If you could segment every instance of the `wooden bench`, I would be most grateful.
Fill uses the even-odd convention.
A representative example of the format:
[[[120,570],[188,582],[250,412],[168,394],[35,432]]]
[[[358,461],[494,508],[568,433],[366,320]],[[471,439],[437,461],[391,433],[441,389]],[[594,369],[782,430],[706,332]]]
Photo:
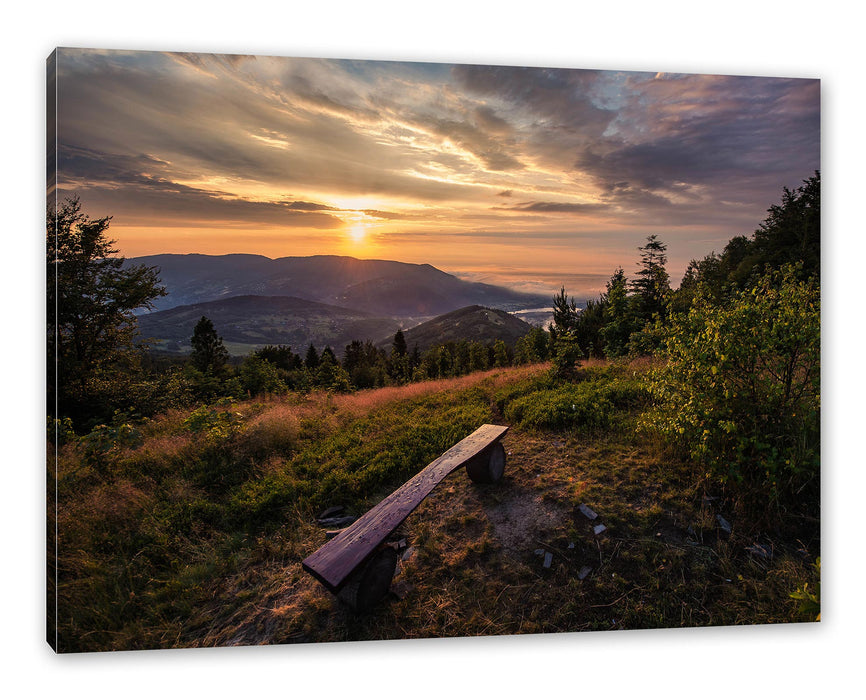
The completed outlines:
[[[509,427],[485,424],[448,450],[386,498],[304,560],[302,566],[328,589],[351,607],[359,611],[367,610],[387,593],[396,568],[397,552],[393,547],[382,546],[385,540],[444,478],[462,466],[466,467],[467,474],[475,483],[493,483],[503,477],[506,452],[500,442]]]

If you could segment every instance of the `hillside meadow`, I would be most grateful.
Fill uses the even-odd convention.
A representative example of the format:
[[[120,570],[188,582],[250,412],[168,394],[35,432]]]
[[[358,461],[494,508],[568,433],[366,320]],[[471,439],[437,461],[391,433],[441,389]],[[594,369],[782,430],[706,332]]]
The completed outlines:
[[[657,362],[646,358],[630,361],[587,360],[569,381],[554,380],[548,364],[496,369],[461,377],[344,394],[296,393],[169,411],[142,422],[102,426],[81,437],[61,431],[49,447],[49,543],[48,599],[49,635],[61,652],[564,632],[812,621],[820,551],[818,503],[812,498],[769,520],[645,425],[651,402],[647,387]],[[473,484],[461,471],[452,475],[393,534],[401,557],[390,595],[366,616],[352,613],[301,568],[301,561],[326,540],[316,516],[335,504],[357,517],[482,423],[508,424],[506,476],[494,485]],[[580,506],[588,506],[598,517],[590,521]]]

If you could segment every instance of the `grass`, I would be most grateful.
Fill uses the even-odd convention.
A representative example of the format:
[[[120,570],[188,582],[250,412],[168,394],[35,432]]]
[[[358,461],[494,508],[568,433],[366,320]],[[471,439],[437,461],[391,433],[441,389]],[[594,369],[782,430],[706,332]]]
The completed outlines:
[[[66,444],[49,467],[57,476],[57,588],[49,581],[49,600],[56,595],[59,650],[74,651],[457,636],[787,622],[810,619],[788,595],[819,577],[813,562],[820,555],[817,520],[798,516],[772,531],[760,531],[732,498],[653,438],[634,429],[648,401],[638,381],[647,366],[590,363],[573,384],[556,385],[543,366],[491,371],[460,378],[342,395],[291,396],[167,413],[131,430],[115,430]],[[326,540],[314,517],[325,508],[339,503],[358,516],[423,466],[485,421],[512,425],[503,442],[508,453],[505,478],[495,485],[475,485],[458,472],[441,484],[394,534],[408,543],[390,596],[369,615],[352,615],[301,568],[300,561]],[[599,515],[592,523],[578,509],[586,503]],[[756,554],[755,543],[773,549],[772,559]],[[730,534],[720,529],[718,515],[734,525]],[[547,569],[539,550],[553,554]]]

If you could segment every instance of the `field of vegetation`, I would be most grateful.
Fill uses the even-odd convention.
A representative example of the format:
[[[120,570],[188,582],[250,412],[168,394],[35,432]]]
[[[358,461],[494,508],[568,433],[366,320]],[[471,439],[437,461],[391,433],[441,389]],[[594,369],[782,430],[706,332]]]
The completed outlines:
[[[782,526],[755,520],[733,494],[695,472],[689,460],[669,450],[654,432],[636,429],[650,402],[644,379],[654,369],[651,362],[614,363],[599,361],[587,363],[569,383],[552,381],[548,365],[488,371],[461,378],[340,395],[316,394],[268,398],[166,413],[142,424],[71,440],[59,449],[57,480],[58,581],[57,636],[60,651],[72,651],[503,634],[810,621],[816,614],[789,595],[816,587],[819,529],[814,504],[788,516]],[[302,569],[299,562],[326,540],[315,516],[333,504],[359,515],[425,464],[484,422],[508,423],[506,476],[497,485],[475,485],[460,473],[451,476],[413,513],[393,538],[407,541],[390,596],[368,615],[352,614]],[[584,503],[599,515],[590,522],[577,507]],[[541,551],[554,555],[548,569]]]

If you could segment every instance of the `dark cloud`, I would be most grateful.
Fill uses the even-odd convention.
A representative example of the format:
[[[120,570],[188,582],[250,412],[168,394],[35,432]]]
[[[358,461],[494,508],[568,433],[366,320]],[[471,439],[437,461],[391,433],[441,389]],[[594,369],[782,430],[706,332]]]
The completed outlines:
[[[369,217],[387,220],[404,220],[412,218],[416,218],[411,215],[404,214],[393,212],[369,209],[362,210],[362,212]]]
[[[586,214],[597,213],[606,209],[603,205],[591,203],[577,203],[534,201],[532,202],[527,202],[508,207],[495,207],[495,209],[510,211],[550,213]]]
[[[615,200],[622,194],[632,197],[638,192],[664,198],[668,205],[688,197],[689,187],[714,188],[714,197],[751,200],[756,191],[766,200],[767,188],[789,183],[792,174],[798,181],[819,167],[820,138],[818,81],[735,77],[693,76],[667,76],[654,81],[630,81],[635,96],[621,109],[616,135],[585,146],[574,161],[575,169],[586,172]]]
[[[343,225],[341,219],[319,211],[330,207],[302,202],[263,202],[239,198],[217,191],[192,187],[174,182],[160,175],[166,163],[148,156],[130,156],[102,153],[83,148],[63,147],[60,153],[60,165],[65,177],[64,193],[76,192],[93,208],[104,207],[128,224],[177,218],[191,225],[206,222],[230,222],[329,229]]]
[[[313,211],[338,211],[338,209],[331,206],[309,202],[297,201],[287,202],[283,203],[286,208],[293,210],[312,212]]]

